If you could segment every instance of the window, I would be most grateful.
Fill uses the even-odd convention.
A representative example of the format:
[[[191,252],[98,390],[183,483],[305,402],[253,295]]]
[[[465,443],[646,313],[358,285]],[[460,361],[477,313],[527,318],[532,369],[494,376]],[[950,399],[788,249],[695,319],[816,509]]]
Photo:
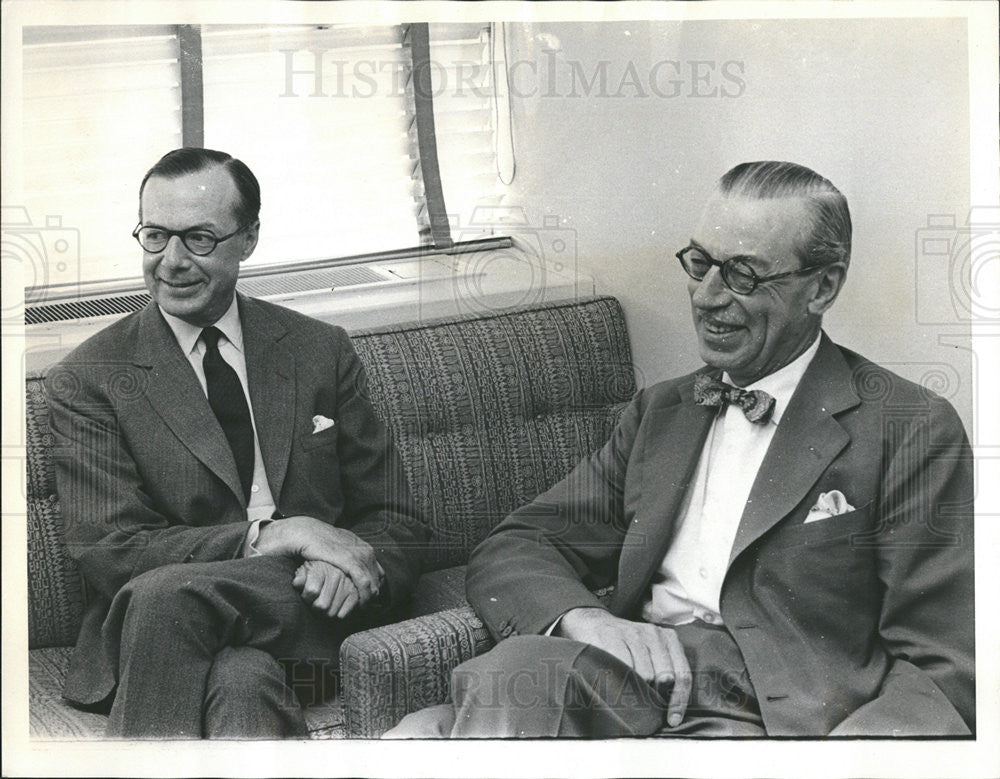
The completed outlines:
[[[23,54],[24,133],[23,174],[26,217],[44,241],[48,235],[62,234],[72,246],[61,254],[38,246],[24,280],[31,286],[60,285],[137,276],[139,254],[130,233],[137,220],[137,186],[144,173],[164,151],[181,146],[181,94],[175,27],[37,27],[24,29]]]
[[[24,203],[35,226],[57,216],[62,228],[79,231],[79,262],[35,274],[34,285],[92,283],[139,277],[139,250],[129,235],[137,220],[137,188],[143,174],[164,151],[192,142],[224,150],[248,163],[262,186],[262,241],[248,265],[305,262],[409,248],[432,243],[431,217],[421,165],[412,53],[416,27],[429,34],[435,132],[431,140],[438,159],[444,199],[452,227],[467,224],[476,205],[495,203],[498,195],[494,160],[488,24],[439,24],[377,27],[208,25],[201,27],[26,27],[24,35]]]

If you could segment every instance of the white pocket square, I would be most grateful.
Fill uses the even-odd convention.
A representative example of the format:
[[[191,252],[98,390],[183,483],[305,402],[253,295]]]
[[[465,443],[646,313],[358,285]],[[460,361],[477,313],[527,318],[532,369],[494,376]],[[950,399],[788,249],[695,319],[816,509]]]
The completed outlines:
[[[315,434],[334,426],[335,421],[322,415],[316,415],[311,418],[314,425],[313,434]]]
[[[822,520],[834,516],[854,511],[854,507],[848,502],[843,493],[838,490],[832,490],[819,496],[816,503],[810,510],[803,524]]]

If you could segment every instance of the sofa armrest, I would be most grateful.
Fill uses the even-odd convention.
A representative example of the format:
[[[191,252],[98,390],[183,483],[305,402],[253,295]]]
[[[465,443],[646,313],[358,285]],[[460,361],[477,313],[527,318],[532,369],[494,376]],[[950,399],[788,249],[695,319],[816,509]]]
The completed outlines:
[[[447,701],[451,672],[457,665],[489,650],[494,644],[486,627],[468,605],[356,633],[346,639],[340,648],[341,695],[348,738],[376,738],[399,722],[405,714]]]

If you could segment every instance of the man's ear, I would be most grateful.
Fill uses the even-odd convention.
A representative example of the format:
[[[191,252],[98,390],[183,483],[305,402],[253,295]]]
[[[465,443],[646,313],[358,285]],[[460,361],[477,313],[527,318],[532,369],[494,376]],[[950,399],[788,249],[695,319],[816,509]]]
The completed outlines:
[[[244,232],[244,249],[241,258],[241,262],[249,258],[252,254],[257,244],[259,236],[259,220],[248,226]]]
[[[815,280],[816,285],[814,293],[807,305],[809,313],[815,315],[822,315],[831,307],[839,294],[846,278],[847,268],[844,263],[836,262],[824,267]]]

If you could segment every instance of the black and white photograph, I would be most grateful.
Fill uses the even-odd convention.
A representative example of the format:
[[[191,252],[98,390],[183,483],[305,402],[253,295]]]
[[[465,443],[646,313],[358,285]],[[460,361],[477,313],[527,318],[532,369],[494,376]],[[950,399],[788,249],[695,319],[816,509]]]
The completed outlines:
[[[997,4],[989,2],[410,2],[2,0],[3,485],[3,775],[8,776],[992,776],[1000,773],[1000,621],[996,616],[1000,494],[1000,149]]]

